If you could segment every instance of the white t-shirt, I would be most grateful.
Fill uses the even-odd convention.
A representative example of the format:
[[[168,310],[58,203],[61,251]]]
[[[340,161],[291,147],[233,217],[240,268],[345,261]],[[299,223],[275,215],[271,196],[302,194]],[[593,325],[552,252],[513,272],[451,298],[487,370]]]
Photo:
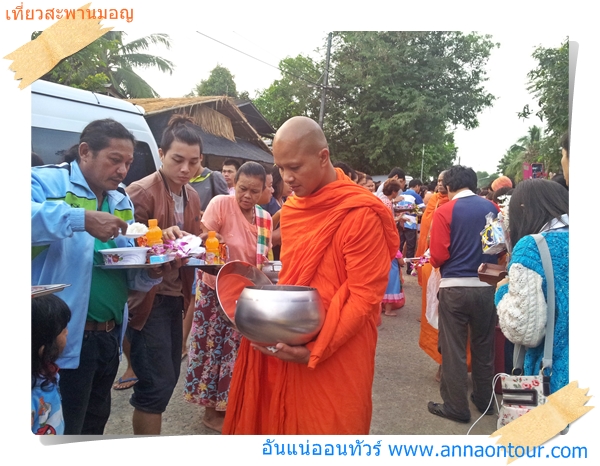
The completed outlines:
[[[179,196],[171,192],[171,194],[175,202],[175,222],[178,227],[183,230],[184,220],[184,207],[183,196]]]

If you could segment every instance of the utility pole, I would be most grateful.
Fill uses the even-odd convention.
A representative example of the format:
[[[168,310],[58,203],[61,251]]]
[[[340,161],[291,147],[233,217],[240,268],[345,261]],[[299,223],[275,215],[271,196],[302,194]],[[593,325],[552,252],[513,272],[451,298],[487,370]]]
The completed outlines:
[[[330,52],[331,46],[332,34],[331,31],[328,35],[327,47],[326,58],[326,66],[324,74],[324,84],[322,88],[321,102],[319,118],[319,124],[322,130],[323,129],[323,125],[325,106],[326,91],[328,84],[328,75],[330,60]]]
[[[423,176],[424,162],[424,145],[423,143],[422,156],[422,163],[421,170],[420,179],[423,180]]]

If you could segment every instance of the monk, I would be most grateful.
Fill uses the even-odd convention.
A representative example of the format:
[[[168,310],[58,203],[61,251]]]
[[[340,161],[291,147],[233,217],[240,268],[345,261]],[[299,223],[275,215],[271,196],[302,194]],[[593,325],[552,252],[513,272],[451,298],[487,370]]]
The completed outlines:
[[[438,371],[435,377],[436,381],[440,383],[442,356],[438,350],[438,330],[429,324],[426,317],[427,299],[427,285],[433,269],[428,262],[421,267],[417,267],[418,283],[422,287],[421,322],[419,341],[419,345],[423,351],[431,357],[439,366]],[[438,175],[437,191],[431,196],[421,219],[421,226],[419,239],[416,252],[416,257],[421,257],[429,248],[429,233],[435,211],[449,200],[446,189],[443,184],[443,178],[444,170]],[[470,372],[470,353],[469,346],[467,346],[467,361],[468,369]]]
[[[294,117],[283,124],[276,134],[273,143],[274,160],[286,182],[292,187],[295,195],[287,200],[281,211],[282,267],[278,284],[310,286],[318,290],[326,311],[325,324],[316,339],[304,346],[289,346],[278,342],[275,354],[242,338],[230,388],[229,401],[222,434],[271,434],[300,435],[369,434],[372,411],[372,386],[374,374],[377,333],[376,323],[386,286],[390,264],[398,249],[399,238],[391,212],[377,197],[352,181],[339,169],[333,168],[326,139],[318,124],[307,117]]]

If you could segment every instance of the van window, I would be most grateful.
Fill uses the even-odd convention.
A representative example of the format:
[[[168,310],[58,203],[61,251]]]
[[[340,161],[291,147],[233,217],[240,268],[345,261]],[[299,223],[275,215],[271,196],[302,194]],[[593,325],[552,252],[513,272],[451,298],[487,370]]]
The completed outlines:
[[[79,143],[80,134],[75,132],[70,132],[36,127],[32,127],[32,151],[39,155],[46,164],[55,164],[62,163],[64,156],[68,149],[74,145]]]
[[[148,144],[137,140],[134,152],[134,160],[130,167],[127,176],[123,182],[126,186],[133,182],[141,179],[155,172],[157,168],[154,162],[151,150]]]
[[[64,162],[64,156],[68,150],[74,145],[79,143],[80,133],[35,127],[32,127],[32,151],[36,153],[41,157],[45,164],[56,164]],[[134,151],[134,160],[124,181],[125,186],[155,172],[156,168],[150,147],[147,143],[141,141],[137,141]]]

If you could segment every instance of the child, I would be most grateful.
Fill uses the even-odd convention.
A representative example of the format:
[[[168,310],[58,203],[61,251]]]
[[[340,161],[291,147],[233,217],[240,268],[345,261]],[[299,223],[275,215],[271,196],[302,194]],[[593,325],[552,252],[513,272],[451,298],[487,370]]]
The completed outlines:
[[[392,262],[389,274],[388,283],[383,300],[382,299],[384,314],[387,316],[397,316],[397,313],[392,310],[394,309],[398,309],[404,306],[405,302],[405,297],[402,288],[401,268],[404,264],[404,260],[401,252],[399,250]]]
[[[32,433],[40,435],[60,435],[64,433],[64,423],[58,386],[58,369],[55,362],[66,345],[67,333],[67,324],[71,317],[71,312],[65,301],[52,294],[43,296],[32,298],[32,351],[31,355],[32,369]]]

